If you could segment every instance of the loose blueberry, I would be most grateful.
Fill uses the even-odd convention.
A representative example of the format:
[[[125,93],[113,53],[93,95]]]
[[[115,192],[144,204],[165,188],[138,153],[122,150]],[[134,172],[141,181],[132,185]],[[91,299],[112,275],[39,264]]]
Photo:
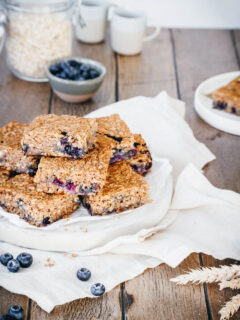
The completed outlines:
[[[19,260],[14,259],[10,260],[7,264],[7,267],[9,271],[15,273],[19,270],[20,266],[19,262],[17,261]]]
[[[50,72],[54,75],[60,71],[59,65],[52,65],[50,68]]]
[[[8,315],[3,315],[0,319],[1,320],[14,320],[17,319],[13,317]]]
[[[69,60],[68,63],[69,65],[75,68],[79,68],[78,69],[80,68],[82,64],[74,60]]]
[[[0,262],[5,266],[7,266],[8,262],[13,259],[13,258],[12,254],[8,253],[5,253],[1,255],[0,258]]]
[[[24,253],[20,253],[17,257],[17,259],[19,263],[22,268],[26,268],[30,267],[33,261],[33,258],[31,254],[23,252]]]
[[[99,74],[96,70],[90,70],[89,75],[91,80],[92,79],[96,78],[100,75]]]
[[[104,294],[105,292],[105,286],[103,284],[99,283],[96,283],[92,285],[91,288],[91,293],[96,296],[100,296]]]
[[[88,72],[89,71],[89,67],[90,66],[86,65],[83,64],[80,68],[80,72],[83,73],[84,72]]]
[[[22,320],[24,317],[24,311],[22,307],[17,305],[13,305],[15,306],[11,306],[8,312],[8,315],[12,317],[17,320]]]
[[[77,276],[79,280],[84,281],[88,281],[90,279],[91,275],[91,274],[90,270],[89,270],[85,268],[82,268],[77,271]]]

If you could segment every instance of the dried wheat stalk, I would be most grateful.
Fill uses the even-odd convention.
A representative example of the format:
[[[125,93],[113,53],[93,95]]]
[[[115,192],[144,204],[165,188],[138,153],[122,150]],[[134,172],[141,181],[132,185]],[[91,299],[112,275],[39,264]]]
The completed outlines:
[[[219,312],[221,316],[220,320],[226,320],[230,319],[231,316],[237,312],[240,307],[240,294],[237,295],[231,298]]]
[[[227,280],[225,281],[221,281],[223,282],[219,283],[220,290],[225,289],[223,288],[239,289],[240,289],[240,278],[235,278],[237,279],[233,279],[228,281]]]
[[[233,265],[229,266],[222,266],[218,268],[215,267],[192,270],[191,271],[187,273],[171,279],[170,280],[177,283],[177,284],[181,284],[185,285],[189,282],[196,283],[200,283],[207,282],[205,283],[220,282],[227,281],[240,277],[240,265]]]

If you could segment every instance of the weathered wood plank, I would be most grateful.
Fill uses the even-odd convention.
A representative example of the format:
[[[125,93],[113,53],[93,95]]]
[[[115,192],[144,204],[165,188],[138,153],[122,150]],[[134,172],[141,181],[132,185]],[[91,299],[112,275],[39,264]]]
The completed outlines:
[[[197,255],[191,255],[178,269],[172,269],[165,265],[162,265],[152,270],[147,271],[142,275],[126,283],[124,292],[125,306],[125,313],[126,319],[162,319],[166,320],[175,319],[199,319],[200,314],[202,319],[206,319],[206,310],[203,287],[193,288],[195,287],[182,288],[170,283],[169,279],[182,272],[185,268],[194,267],[199,267],[199,261]],[[126,57],[120,56],[118,60],[119,78],[119,95],[120,99],[125,99],[133,96],[140,95],[152,96],[158,94],[161,90],[165,90],[171,95],[177,97],[177,91],[175,75],[173,55],[171,43],[170,34],[168,30],[162,30],[158,38],[150,43],[146,44],[142,54],[134,57]]]
[[[119,56],[118,60],[119,70],[119,99],[126,99],[138,95],[153,96],[164,90],[168,92],[171,96],[177,97],[175,74],[174,68],[173,57],[170,38],[168,30],[162,30],[159,36],[154,40],[145,44],[144,49],[141,55],[126,57],[128,56]]]
[[[13,76],[8,69],[5,60],[4,52],[0,57],[0,122],[0,126],[1,126],[13,120],[16,120],[22,122],[28,122],[38,115],[44,113],[48,113],[50,86],[47,84],[32,83],[20,80]]]
[[[188,258],[177,268],[173,269],[165,265],[161,265],[154,269],[148,270],[142,275],[130,281],[125,283],[125,298],[128,303],[125,303],[125,311],[126,319],[131,320],[137,319],[148,320],[154,320],[159,319],[170,320],[174,319],[183,320],[189,319],[194,320],[204,320],[208,319],[206,310],[204,294],[203,290],[201,286],[178,286],[170,281],[170,279],[184,272],[186,269],[199,267],[199,260],[197,254],[193,254]]]
[[[201,82],[209,77],[222,73],[238,70],[238,65],[232,42],[231,36],[229,31],[201,30],[174,30],[173,35],[176,52],[176,60],[179,84],[180,91],[182,100],[186,102],[186,118],[197,138],[208,146],[215,154],[218,159],[206,167],[206,175],[211,182],[218,187],[240,191],[240,184],[239,177],[240,171],[239,163],[240,149],[237,147],[239,143],[238,137],[225,133],[211,127],[201,120],[195,112],[193,108],[194,91]],[[213,317],[213,319],[219,319],[218,311],[223,303],[229,299],[228,291],[219,292],[218,287],[207,285]],[[203,255],[203,261],[204,265],[217,265],[220,263],[212,258]],[[232,318],[237,320],[237,317]]]
[[[76,114],[82,116],[104,105],[115,102],[115,76],[116,72],[114,55],[107,44],[87,45],[77,42],[76,41],[74,49],[74,54],[78,56],[91,58],[99,61],[105,65],[107,70],[107,74],[102,86],[94,98],[91,100],[82,104],[71,104],[61,101],[57,96],[53,95],[52,108],[52,112],[56,114]],[[43,311],[33,302],[32,307],[32,320],[59,319],[59,320],[82,319],[121,319],[121,312],[119,300],[120,290],[120,286],[118,286],[109,293],[98,299],[86,299],[78,300],[62,306],[57,307],[50,315]]]
[[[102,297],[95,299],[87,299],[77,300],[73,302],[55,308],[54,311],[49,314],[40,309],[35,303],[33,303],[31,315],[31,320],[48,320],[71,320],[82,319],[93,320],[97,319],[106,320],[111,319],[116,320],[121,318],[121,312],[119,302],[119,286]]]

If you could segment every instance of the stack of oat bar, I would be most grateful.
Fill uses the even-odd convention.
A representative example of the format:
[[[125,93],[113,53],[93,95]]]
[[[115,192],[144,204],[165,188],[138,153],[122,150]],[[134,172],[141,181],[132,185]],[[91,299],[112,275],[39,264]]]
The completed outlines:
[[[110,116],[94,119],[83,118],[75,116],[40,115],[29,124],[22,124],[14,121],[0,129],[0,204],[5,210],[18,215],[30,223],[37,226],[45,226],[55,221],[68,216],[82,204],[88,210],[91,215],[104,215],[114,212],[118,213],[129,209],[138,207],[149,202],[148,185],[143,178],[151,169],[152,162],[151,155],[143,139],[140,134],[133,135],[119,115],[115,114]]]

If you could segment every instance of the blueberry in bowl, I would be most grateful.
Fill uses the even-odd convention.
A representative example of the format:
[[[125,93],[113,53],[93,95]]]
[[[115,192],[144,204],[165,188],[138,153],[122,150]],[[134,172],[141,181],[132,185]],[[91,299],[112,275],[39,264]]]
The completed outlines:
[[[59,97],[63,100],[67,102],[76,103],[85,101],[89,99],[94,95],[101,85],[103,80],[106,73],[105,67],[100,63],[96,61],[90,59],[84,58],[73,57],[54,61],[47,67],[47,76],[54,92]]]

